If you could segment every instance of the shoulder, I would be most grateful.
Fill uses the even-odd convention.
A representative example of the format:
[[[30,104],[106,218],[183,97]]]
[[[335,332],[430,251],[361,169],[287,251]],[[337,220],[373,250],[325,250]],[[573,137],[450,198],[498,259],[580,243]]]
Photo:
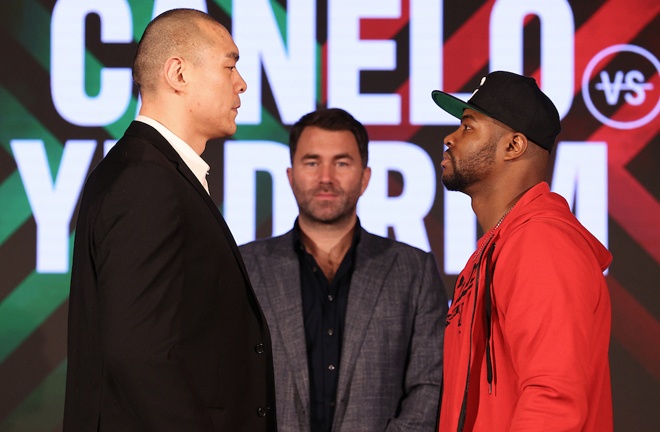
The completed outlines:
[[[580,241],[585,235],[585,229],[579,222],[563,197],[551,192],[546,192],[524,206],[519,213],[510,222],[502,226],[500,236],[502,240],[508,244],[513,244],[523,242],[544,250],[551,251],[563,248],[565,241],[571,242]]]
[[[137,196],[162,193],[169,196],[178,189],[178,181],[179,177],[175,166],[151,146],[133,142],[120,141],[98,165],[90,175],[87,186],[95,185],[103,190],[118,192],[122,195]]]
[[[583,235],[583,228],[571,211],[565,199],[559,195],[548,190],[542,190],[517,209],[513,210],[510,220],[503,223],[498,234],[501,245],[522,242],[529,242],[550,250],[560,247],[558,242],[561,238],[574,239]]]
[[[402,242],[368,233],[363,231],[357,252],[356,271],[369,276],[372,283],[381,284],[390,293],[398,293],[395,298],[402,295],[406,298],[401,300],[402,304],[410,300],[427,302],[427,306],[437,307],[437,312],[442,310],[441,305],[446,305],[446,294],[435,257],[432,252],[427,252]]]
[[[259,280],[262,275],[270,281],[273,279],[273,272],[297,262],[297,258],[293,246],[293,236],[291,231],[286,234],[266,239],[259,239],[239,246],[239,251],[253,283],[254,290],[259,290],[264,281]]]
[[[186,193],[185,185],[175,165],[148,141],[124,136],[115,145],[93,170],[86,181],[83,192],[81,207],[94,206],[100,206],[109,210],[126,211],[135,214],[138,208],[153,206],[155,210],[161,211],[163,207],[172,208],[180,204],[180,200]]]
[[[175,174],[175,167],[170,159],[161,150],[170,144],[154,129],[147,125],[137,122],[133,122],[126,131],[123,137],[116,143],[99,163],[90,175],[90,180],[119,181],[125,176],[128,181],[134,181],[135,177],[150,178],[156,177],[158,179],[163,176]]]
[[[396,240],[375,235],[363,230],[361,234],[361,239],[357,249],[357,261],[358,265],[366,265],[370,262],[388,263],[389,267],[402,274],[417,273],[423,271],[429,271],[433,273],[438,273],[437,264],[433,252],[426,252],[418,248]]]
[[[423,260],[432,255],[432,253],[423,251],[423,250],[400,241],[372,234],[362,228],[360,244],[359,242],[358,249],[362,253],[372,256],[380,256],[390,254],[395,254],[404,258],[411,259]]]
[[[282,251],[288,248],[293,249],[293,234],[291,230],[285,234],[273,237],[272,238],[260,239],[238,246],[242,255],[260,255],[281,254]]]
[[[532,277],[545,281],[555,281],[559,278],[565,280],[589,279],[595,277],[599,279],[611,260],[611,255],[601,243],[579,223],[569,210],[563,212],[548,212],[531,217],[511,227],[506,234],[501,235],[498,262],[515,263],[516,275],[528,274]]]

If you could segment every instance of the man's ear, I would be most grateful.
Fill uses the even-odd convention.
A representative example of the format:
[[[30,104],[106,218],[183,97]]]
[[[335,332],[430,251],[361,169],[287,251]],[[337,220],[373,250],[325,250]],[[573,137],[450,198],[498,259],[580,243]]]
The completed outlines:
[[[293,174],[291,166],[290,168],[289,166],[286,170],[287,177],[289,181],[290,186],[293,188]]]
[[[361,185],[361,190],[360,197],[364,193],[370,181],[371,175],[371,168],[369,167],[365,167],[362,174]]]
[[[516,159],[520,157],[526,152],[529,145],[529,141],[525,135],[519,132],[512,132],[507,138],[508,140],[504,157],[504,160],[512,160]]]
[[[184,90],[187,84],[187,80],[184,74],[187,65],[184,59],[177,57],[171,57],[164,63],[164,70],[165,80],[169,87],[173,89],[174,92],[179,92]]]

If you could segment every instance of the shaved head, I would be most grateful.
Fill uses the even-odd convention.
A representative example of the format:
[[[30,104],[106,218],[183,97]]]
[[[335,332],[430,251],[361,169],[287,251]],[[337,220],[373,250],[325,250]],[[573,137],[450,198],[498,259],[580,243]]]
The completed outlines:
[[[192,9],[174,9],[163,13],[149,23],[138,45],[137,51],[133,66],[133,78],[141,93],[148,92],[155,89],[161,69],[168,59],[175,56],[182,57],[195,64],[200,61],[200,53],[212,43],[207,29],[212,26],[224,27],[208,14]]]

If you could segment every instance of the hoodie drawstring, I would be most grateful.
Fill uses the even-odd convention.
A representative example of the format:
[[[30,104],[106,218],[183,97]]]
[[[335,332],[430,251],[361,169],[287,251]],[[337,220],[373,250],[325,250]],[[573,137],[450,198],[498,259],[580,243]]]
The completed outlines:
[[[470,324],[470,329],[474,328],[476,310],[479,293],[479,285],[481,268],[481,264],[484,254],[486,254],[486,264],[485,295],[486,301],[485,305],[487,325],[486,326],[486,343],[487,373],[490,393],[492,389],[492,378],[493,372],[490,349],[491,327],[490,323],[491,311],[491,299],[490,286],[492,279],[492,272],[495,268],[491,269],[492,257],[495,247],[494,242],[492,245],[484,244],[484,249],[480,252],[476,266],[476,272],[474,294],[474,304]],[[471,329],[470,334],[470,339],[467,374],[465,388],[458,421],[457,432],[462,432],[464,428],[467,412],[468,392],[470,379],[472,350],[473,343],[472,342],[473,332]],[[485,247],[488,247],[487,251]]]
[[[485,286],[484,298],[485,320],[485,339],[486,363],[489,394],[492,394],[493,371],[491,349],[492,327],[492,303],[491,292],[492,276],[495,269],[493,264],[492,266],[492,256],[494,252],[496,244],[494,242],[486,254],[486,263]]]

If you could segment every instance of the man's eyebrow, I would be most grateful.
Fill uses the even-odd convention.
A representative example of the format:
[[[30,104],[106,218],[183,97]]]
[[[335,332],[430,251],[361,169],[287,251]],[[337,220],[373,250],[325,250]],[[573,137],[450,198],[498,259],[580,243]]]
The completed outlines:
[[[463,121],[468,120],[477,121],[476,117],[474,115],[470,114],[464,114],[461,119]]]
[[[240,60],[239,59],[239,54],[233,51],[230,52],[226,54],[226,58],[230,58],[236,61]]]
[[[343,159],[348,159],[353,160],[354,158],[348,153],[342,153],[340,154],[335,155],[331,158],[334,160]],[[309,153],[301,156],[301,159],[305,160],[306,159],[319,159],[321,158],[319,154],[313,153]]]

